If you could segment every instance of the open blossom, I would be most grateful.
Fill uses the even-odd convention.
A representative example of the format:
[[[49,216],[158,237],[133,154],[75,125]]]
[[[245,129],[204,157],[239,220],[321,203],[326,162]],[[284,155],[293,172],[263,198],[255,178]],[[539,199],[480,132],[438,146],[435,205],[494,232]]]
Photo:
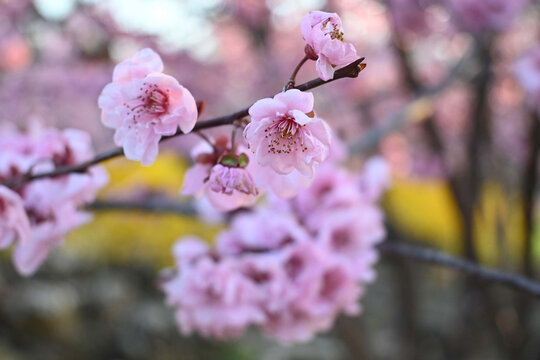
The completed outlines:
[[[538,47],[533,49],[523,56],[516,62],[514,70],[517,78],[521,86],[525,89],[529,102],[540,110],[538,103],[540,99],[540,47]]]
[[[11,219],[11,225],[16,227],[18,237],[14,244],[13,260],[18,272],[25,276],[33,274],[53,249],[62,243],[65,235],[73,229],[89,221],[92,216],[78,210],[79,206],[94,199],[98,191],[107,181],[107,176],[102,167],[93,167],[86,172],[51,178],[46,178],[29,182],[13,190],[11,195],[16,195],[23,203],[26,220],[22,220],[23,213],[18,210],[17,218]],[[58,167],[73,165],[89,159],[93,156],[89,135],[79,130],[69,129],[62,131],[51,129],[33,128],[29,133],[7,132],[0,134],[0,181],[28,173],[39,173],[53,170]],[[13,242],[0,233],[3,248]],[[5,231],[0,224],[0,232]],[[1,197],[5,200],[12,197]],[[6,191],[2,190],[4,196]]]
[[[149,165],[153,163],[158,153],[158,144],[162,136],[174,135],[179,127],[185,133],[190,132],[195,125],[197,118],[197,108],[194,98],[188,90],[179,84],[176,79],[163,73],[163,64],[158,54],[147,48],[138,52],[131,58],[117,65],[113,74],[113,81],[104,88],[99,98],[99,106],[102,111],[102,121],[105,126],[115,129],[114,141],[119,146],[123,146],[126,157],[130,159],[140,161],[144,165]]]
[[[353,62],[359,58],[353,45],[344,41],[344,34],[340,17],[335,13],[330,13],[319,11],[312,11],[302,19],[301,26],[301,30],[303,37],[307,43],[306,52],[307,56],[313,59],[317,59],[316,66],[317,71],[321,79],[328,80],[333,78],[334,71]]]
[[[222,137],[217,140],[213,150],[208,143],[202,143],[194,148],[192,155],[196,163],[186,172],[182,194],[199,196],[204,194],[215,209],[222,211],[229,211],[241,207],[253,205],[259,195],[259,191],[248,169],[249,159],[240,146],[233,152],[226,137]]]
[[[8,247],[15,241],[25,243],[31,237],[30,223],[25,211],[23,201],[20,196],[6,187],[0,185],[0,250]]]
[[[292,89],[278,94],[271,98],[260,99],[248,110],[252,120],[245,128],[244,135],[250,149],[255,155],[256,161],[262,166],[268,166],[278,173],[283,174],[289,174],[296,169],[304,176],[311,178],[317,166],[328,157],[331,136],[329,127],[323,119],[317,117],[313,112],[313,94],[302,92],[296,89]]]
[[[492,30],[499,31],[505,30],[512,22],[519,13],[528,2],[528,0],[484,0],[480,1],[474,0],[446,0],[454,15],[455,21],[459,23],[465,30],[475,33]]]

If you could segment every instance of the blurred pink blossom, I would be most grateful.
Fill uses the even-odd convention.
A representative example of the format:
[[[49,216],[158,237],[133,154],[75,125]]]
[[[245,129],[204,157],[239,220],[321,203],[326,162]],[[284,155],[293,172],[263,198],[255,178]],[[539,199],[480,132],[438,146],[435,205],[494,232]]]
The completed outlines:
[[[162,73],[163,67],[161,59],[153,50],[146,48],[138,52],[131,58],[117,65],[113,74],[113,81],[104,88],[99,98],[99,106],[102,110],[102,121],[105,126],[115,129],[114,141],[119,146],[123,146],[127,158],[139,161],[144,165],[149,165],[153,163],[158,153],[158,143],[162,136],[174,135],[179,126],[183,133],[189,133],[193,128],[197,119],[197,108],[194,98],[188,90],[179,84],[175,78]]]
[[[30,223],[30,232],[25,241],[15,242],[14,261],[17,270],[23,275],[32,275],[47,257],[51,250],[61,244],[66,233],[90,220],[91,215],[79,211],[77,207],[93,200],[97,196],[97,191],[107,183],[107,175],[102,167],[93,167],[85,173],[79,173],[53,178],[46,178],[27,183],[14,189],[22,199],[26,213]],[[61,131],[54,129],[44,129],[38,126],[34,127],[27,133],[5,131],[0,136],[0,180],[4,181],[28,173],[39,173],[53,170],[58,167],[73,165],[89,159],[93,156],[90,137],[82,131],[71,129]]]
[[[10,246],[15,241],[22,243],[27,242],[31,236],[30,223],[24,208],[23,201],[19,195],[6,187],[0,185],[0,249],[4,249]]]
[[[260,295],[254,283],[239,271],[239,263],[233,259],[226,259],[216,260],[209,256],[201,256],[196,258],[189,257],[187,264],[182,257],[178,265],[181,270],[175,277],[163,283],[162,287],[167,296],[167,303],[176,308],[176,318],[183,333],[188,335],[196,331],[202,335],[214,337],[218,339],[230,339],[240,336],[248,325],[262,323],[265,319],[265,315],[259,305]],[[201,240],[199,247],[203,248],[204,244]],[[194,245],[192,239],[190,246]]]

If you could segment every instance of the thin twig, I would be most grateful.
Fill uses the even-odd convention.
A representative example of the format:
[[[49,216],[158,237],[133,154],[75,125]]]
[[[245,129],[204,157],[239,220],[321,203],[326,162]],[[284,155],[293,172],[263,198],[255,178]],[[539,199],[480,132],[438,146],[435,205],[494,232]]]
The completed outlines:
[[[386,241],[376,246],[382,254],[390,256],[398,256],[409,259],[447,267],[455,270],[464,272],[479,279],[496,283],[510,287],[528,294],[540,299],[540,283],[530,280],[523,276],[485,267],[474,262],[466,259],[450,255],[441,251],[400,241]],[[95,211],[140,211],[144,212],[178,214],[184,216],[193,216],[197,214],[191,203],[157,198],[155,199],[146,199],[137,201],[123,200],[100,200],[88,205],[86,208]]]
[[[478,279],[503,285],[528,294],[536,298],[540,299],[540,283],[528,279],[522,276],[482,266],[474,262],[458,257],[450,255],[441,251],[402,242],[384,242],[378,246],[378,250],[383,254],[391,256],[397,256],[432,264],[446,267],[463,272]]]
[[[284,87],[283,90],[284,91],[288,90],[294,87],[295,83],[296,77],[300,69],[309,59],[306,54],[302,59],[297,65],[293,71],[288,81]]]
[[[185,216],[193,216],[197,214],[192,204],[188,202],[174,201],[162,199],[145,199],[141,200],[98,200],[86,206],[86,210],[99,211],[126,211],[141,212],[160,213],[175,214]]]
[[[6,180],[3,184],[8,187],[13,188],[19,187],[24,183],[39,179],[61,176],[72,173],[83,173],[90,167],[110,159],[124,155],[123,148],[116,148],[97,155],[90,160],[79,164],[68,166],[59,167],[52,171],[35,174],[27,174]],[[366,59],[362,58],[336,71],[332,79],[325,81],[319,78],[307,82],[298,86],[294,87],[302,91],[307,91],[339,79],[348,78],[356,78],[360,72],[365,68],[365,64],[361,63]],[[249,107],[247,107],[231,114],[203,121],[198,122],[195,126],[193,130],[194,131],[232,124],[235,120],[248,116]],[[161,141],[184,135],[179,129],[175,134],[161,138]]]

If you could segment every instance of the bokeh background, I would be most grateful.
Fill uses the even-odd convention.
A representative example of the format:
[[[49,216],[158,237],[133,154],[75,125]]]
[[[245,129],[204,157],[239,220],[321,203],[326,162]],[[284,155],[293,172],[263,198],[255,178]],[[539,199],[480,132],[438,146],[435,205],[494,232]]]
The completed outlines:
[[[0,0],[0,123],[11,123],[23,129],[36,121],[60,128],[73,127],[91,132],[97,152],[113,147],[112,132],[101,125],[97,99],[104,85],[109,83],[114,65],[143,47],[152,47],[163,56],[166,71],[206,104],[202,119],[232,112],[279,91],[304,52],[299,22],[308,11],[318,9],[339,13],[344,22],[345,36],[366,59],[367,67],[356,80],[343,80],[314,90],[317,113],[328,121],[351,149],[350,168],[357,168],[369,154],[380,153],[392,164],[393,184],[384,199],[390,241],[401,240],[421,243],[501,269],[533,275],[540,258],[540,234],[534,230],[539,217],[534,213],[534,187],[526,186],[537,160],[530,156],[540,138],[533,126],[538,120],[515,76],[515,61],[540,42],[540,5],[532,1],[503,29],[472,33],[462,26],[446,0],[54,0]],[[452,271],[384,257],[377,267],[379,279],[367,289],[360,318],[340,318],[334,329],[309,343],[283,347],[253,330],[237,342],[227,343],[181,336],[156,284],[160,269],[172,265],[171,246],[181,235],[194,234],[210,241],[224,224],[210,215],[204,219],[187,214],[141,213],[130,211],[95,210],[95,221],[73,232],[33,278],[22,278],[14,272],[7,253],[0,255],[0,359],[7,359],[406,359],[539,359],[540,353],[540,311],[536,302],[506,289],[474,282]],[[187,136],[168,142],[156,163],[150,168],[120,159],[106,163],[112,181],[100,195],[100,201],[136,199],[141,202],[158,199],[189,202],[179,194],[194,138]],[[312,63],[300,71],[299,83],[317,77]]]

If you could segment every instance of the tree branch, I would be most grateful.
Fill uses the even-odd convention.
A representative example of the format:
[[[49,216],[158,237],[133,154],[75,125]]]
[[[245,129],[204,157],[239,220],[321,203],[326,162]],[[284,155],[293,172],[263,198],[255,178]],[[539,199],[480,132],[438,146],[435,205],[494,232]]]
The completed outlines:
[[[385,241],[377,246],[378,250],[384,255],[389,256],[394,256],[435,265],[443,266],[455,270],[463,272],[471,276],[481,280],[498,284],[503,285],[540,299],[540,283],[527,279],[526,277],[482,266],[472,261],[457,257],[438,250],[408,243],[403,241]],[[163,199],[146,199],[138,201],[110,200],[101,200],[87,206],[87,209],[95,211],[140,211],[156,213],[165,213],[176,214],[186,216],[192,216],[196,214],[195,210],[190,203]]]
[[[528,294],[536,298],[540,299],[540,283],[528,279],[522,276],[482,266],[472,261],[450,255],[441,251],[409,244],[402,242],[384,242],[378,246],[379,251],[383,254],[390,256],[396,256],[427,263],[446,267],[463,272],[478,279],[503,285]]]
[[[52,171],[35,174],[25,174],[5,181],[2,185],[12,188],[16,188],[27,182],[45,178],[56,177],[72,173],[83,173],[89,168],[95,165],[113,158],[124,155],[123,148],[115,148],[97,155],[93,158],[85,162],[74,165],[59,167]],[[334,81],[339,79],[348,78],[356,78],[366,65],[362,62],[366,59],[362,58],[336,71],[332,79],[325,81],[319,78],[307,82],[298,86],[294,87],[302,91],[307,91]],[[193,130],[194,131],[232,124],[235,120],[248,116],[249,107],[247,107],[231,114],[211,119],[198,122],[195,126]],[[170,136],[162,137],[161,142],[184,134],[178,129],[176,133]]]

